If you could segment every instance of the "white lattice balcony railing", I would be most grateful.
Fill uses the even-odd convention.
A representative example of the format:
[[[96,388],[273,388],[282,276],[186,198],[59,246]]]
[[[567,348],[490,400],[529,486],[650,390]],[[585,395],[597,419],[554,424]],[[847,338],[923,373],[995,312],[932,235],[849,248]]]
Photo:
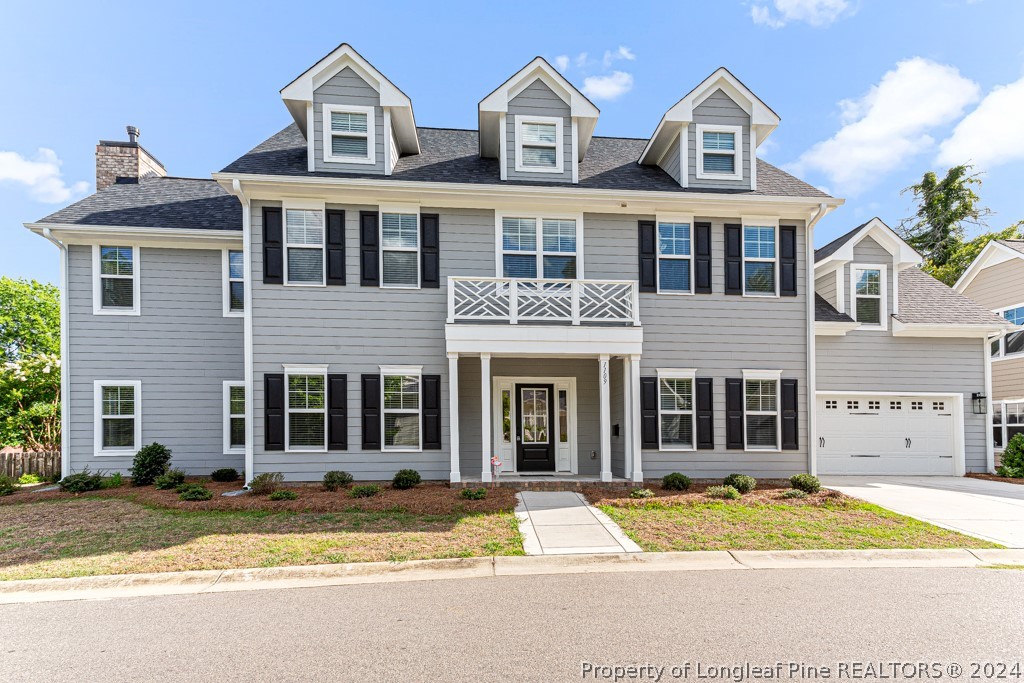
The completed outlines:
[[[556,323],[576,325],[621,325],[640,326],[637,282],[631,281],[448,277],[448,323]]]

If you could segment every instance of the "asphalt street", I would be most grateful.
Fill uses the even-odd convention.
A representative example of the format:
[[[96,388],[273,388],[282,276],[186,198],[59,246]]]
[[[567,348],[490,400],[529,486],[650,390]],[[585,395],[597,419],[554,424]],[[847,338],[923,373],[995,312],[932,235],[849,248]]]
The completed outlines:
[[[985,680],[1023,681],[1024,657],[1024,571],[981,569],[869,569],[670,572],[525,576],[0,606],[0,681],[522,681],[641,680],[740,681],[758,677],[753,667],[784,681],[823,678],[855,680]],[[959,675],[950,675],[950,664],[960,665]]]

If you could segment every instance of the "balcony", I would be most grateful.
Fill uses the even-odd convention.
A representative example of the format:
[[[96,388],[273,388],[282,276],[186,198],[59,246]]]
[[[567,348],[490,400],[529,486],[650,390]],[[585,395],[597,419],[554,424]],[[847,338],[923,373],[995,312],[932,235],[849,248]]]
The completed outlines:
[[[532,279],[462,277],[448,277],[448,324],[547,324],[552,325],[640,327],[638,291],[637,283],[633,281]]]

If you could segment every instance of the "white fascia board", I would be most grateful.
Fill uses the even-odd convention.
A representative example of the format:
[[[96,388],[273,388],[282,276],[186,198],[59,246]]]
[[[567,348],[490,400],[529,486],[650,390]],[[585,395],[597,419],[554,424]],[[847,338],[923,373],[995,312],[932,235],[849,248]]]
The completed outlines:
[[[891,254],[897,267],[915,266],[923,262],[923,257],[911,247],[894,231],[880,219],[876,217],[863,226],[856,234],[831,255],[816,264],[815,269],[832,261],[839,261],[848,262],[854,260],[854,248],[866,238],[870,237]]]
[[[537,356],[590,357],[603,354],[612,355],[638,355],[642,354],[643,336],[642,327],[617,327],[554,325],[479,325],[457,323],[445,325],[446,352],[470,355],[482,353],[505,356]]]
[[[844,336],[849,332],[859,328],[859,323],[853,322],[838,322],[816,321],[814,324],[814,331],[816,336]]]
[[[25,223],[24,227],[37,234],[42,235],[44,229],[49,229],[52,235],[66,244],[94,244],[101,240],[114,238],[128,241],[135,245],[150,246],[163,246],[188,249],[209,249],[237,247],[242,241],[242,231],[141,227],[38,223]]]
[[[905,323],[893,318],[892,323],[892,336],[907,337],[958,338],[986,338],[991,335],[1001,333],[1004,328],[994,325],[935,324],[913,323]]]
[[[968,287],[977,275],[986,268],[1017,258],[1024,260],[1024,254],[998,243],[994,240],[990,241],[953,286],[954,290],[961,293]]]

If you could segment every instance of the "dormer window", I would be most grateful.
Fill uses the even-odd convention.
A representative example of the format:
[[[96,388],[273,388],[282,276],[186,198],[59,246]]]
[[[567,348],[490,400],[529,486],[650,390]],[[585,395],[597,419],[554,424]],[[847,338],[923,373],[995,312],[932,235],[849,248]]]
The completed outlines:
[[[374,108],[366,106],[324,104],[323,125],[325,137],[323,149],[325,162],[375,164],[375,139]]]
[[[725,126],[697,125],[697,178],[705,179],[743,180],[742,163],[742,126]]]
[[[563,169],[563,120],[557,117],[529,117],[517,116],[515,122],[516,158],[516,171],[561,173]]]
[[[886,311],[887,307],[886,296],[886,268],[882,265],[853,265],[851,269],[851,290],[853,297],[852,307],[855,320],[864,327],[886,329]]]

